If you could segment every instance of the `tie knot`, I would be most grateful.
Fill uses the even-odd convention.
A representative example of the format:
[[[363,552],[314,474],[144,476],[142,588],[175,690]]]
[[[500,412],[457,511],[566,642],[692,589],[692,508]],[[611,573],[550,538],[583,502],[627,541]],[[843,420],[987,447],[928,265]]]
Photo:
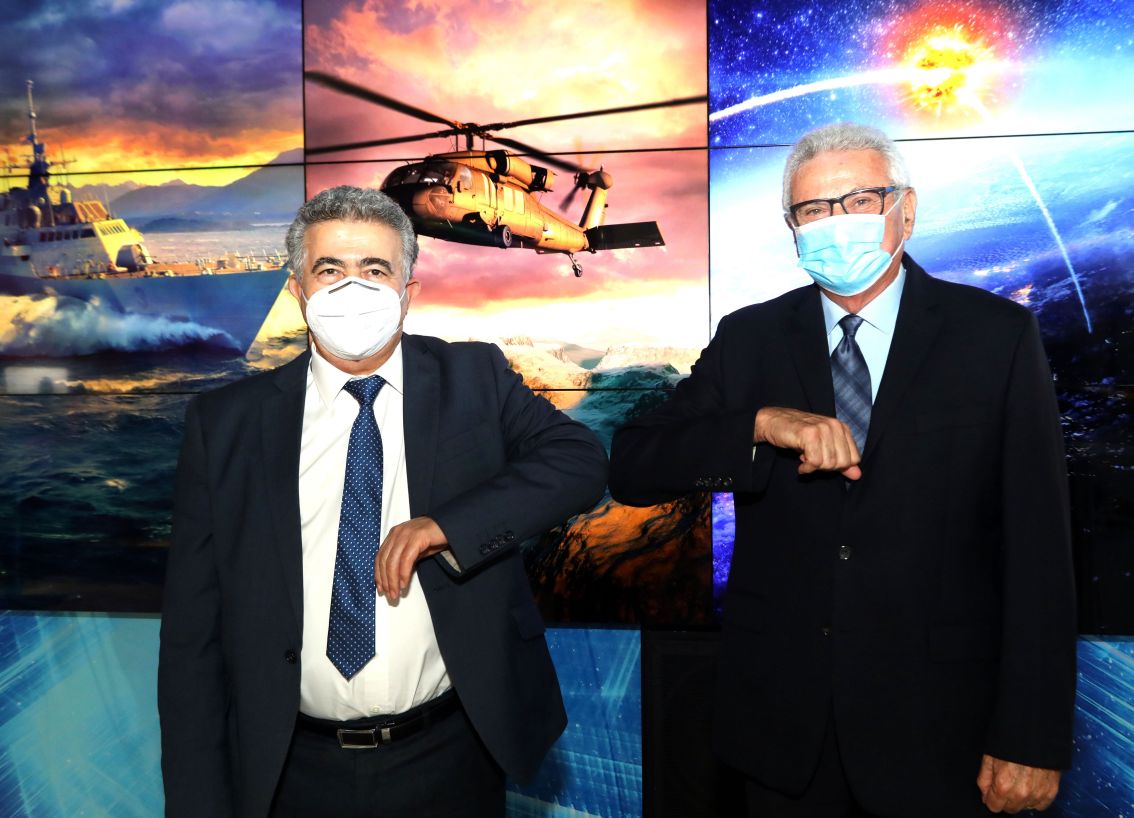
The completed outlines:
[[[855,314],[848,314],[838,322],[843,331],[845,336],[853,340],[856,333],[864,319],[860,316]]]
[[[372,406],[377,395],[386,381],[380,376],[375,374],[362,379],[350,380],[344,385],[343,389],[357,400],[361,406],[367,407]]]

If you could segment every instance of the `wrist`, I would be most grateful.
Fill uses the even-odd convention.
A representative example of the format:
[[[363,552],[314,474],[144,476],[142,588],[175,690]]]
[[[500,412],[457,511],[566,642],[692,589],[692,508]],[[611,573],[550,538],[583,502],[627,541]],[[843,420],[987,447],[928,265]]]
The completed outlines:
[[[763,407],[755,413],[753,432],[753,445],[757,444],[767,442],[766,433],[767,415],[768,407]]]

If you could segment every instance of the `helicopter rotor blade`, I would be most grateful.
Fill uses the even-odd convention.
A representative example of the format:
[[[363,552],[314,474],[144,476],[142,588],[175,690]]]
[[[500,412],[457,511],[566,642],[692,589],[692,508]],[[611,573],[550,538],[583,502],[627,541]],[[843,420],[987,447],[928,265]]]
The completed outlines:
[[[462,128],[462,123],[437,115],[425,110],[348,81],[320,71],[309,70],[304,72],[305,78],[315,83],[339,92],[365,101],[372,102],[422,120],[450,126],[458,129]]]
[[[464,133],[464,131],[455,129],[448,129],[440,131],[380,139],[304,148],[307,155],[315,155],[395,144],[399,144],[433,138],[445,138]]]
[[[306,78],[315,83],[355,98],[376,104],[422,120],[450,126],[451,130],[418,135],[353,143],[349,143],[349,147],[358,148],[401,143],[423,138],[444,137],[457,135],[480,136],[537,156],[555,167],[573,172],[583,170],[579,166],[550,158],[543,152],[518,142],[492,136],[491,131],[577,119],[707,103],[707,95],[692,96],[595,110],[552,115],[484,124],[464,123],[441,116],[365,87],[320,71],[309,70],[304,72]],[[348,149],[347,146],[327,146],[309,150],[308,153],[322,153]]]
[[[707,102],[707,96],[702,95],[624,106],[564,114],[551,115],[507,122],[500,122],[481,125],[481,129],[489,131],[514,128],[530,125],[584,118],[641,111],[703,103]]]

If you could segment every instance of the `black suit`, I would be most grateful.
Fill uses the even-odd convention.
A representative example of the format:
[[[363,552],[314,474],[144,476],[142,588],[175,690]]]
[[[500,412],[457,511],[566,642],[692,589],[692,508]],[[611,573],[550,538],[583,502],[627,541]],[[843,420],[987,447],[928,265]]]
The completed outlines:
[[[159,697],[167,814],[193,816],[266,815],[287,753],[299,706],[303,590],[298,470],[308,355],[287,365],[198,397],[190,403],[175,495],[174,534],[165,589],[159,668]],[[445,533],[462,572],[455,572],[440,555],[421,561],[417,569],[449,676],[478,735],[506,774],[529,778],[566,723],[557,680],[516,545],[595,503],[603,493],[606,457],[594,435],[530,392],[494,346],[473,343],[449,344],[431,337],[403,336],[405,445],[411,515],[430,515]]]
[[[736,542],[724,609],[714,746],[724,759],[769,788],[801,793],[814,769],[827,721],[833,715],[847,777],[865,808],[883,815],[963,815],[980,808],[975,780],[982,754],[1039,767],[1069,767],[1075,672],[1075,630],[1066,479],[1058,412],[1036,322],[1027,309],[983,291],[932,279],[906,256],[907,278],[883,378],[875,402],[857,484],[831,472],[800,477],[798,453],[752,443],[755,412],[762,406],[781,406],[835,416],[831,369],[818,287],[808,286],[726,316],[691,374],[666,404],[615,434],[610,487],[617,501],[654,504],[697,488],[731,489],[735,493]]]

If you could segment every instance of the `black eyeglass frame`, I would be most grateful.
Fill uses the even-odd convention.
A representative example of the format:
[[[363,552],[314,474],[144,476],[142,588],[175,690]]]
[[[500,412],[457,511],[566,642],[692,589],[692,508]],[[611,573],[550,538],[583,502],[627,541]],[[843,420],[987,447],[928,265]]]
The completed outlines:
[[[867,192],[879,194],[881,198],[879,211],[877,215],[883,215],[885,211],[885,200],[886,194],[908,189],[907,185],[891,185],[887,186],[858,188],[838,197],[812,199],[790,205],[784,215],[790,226],[797,227],[802,226],[796,215],[797,211],[805,206],[820,203],[827,203],[831,212],[826,216],[805,223],[813,223],[834,216],[834,207],[837,203],[843,210],[845,214],[850,214],[845,205],[845,200],[855,195]]]

